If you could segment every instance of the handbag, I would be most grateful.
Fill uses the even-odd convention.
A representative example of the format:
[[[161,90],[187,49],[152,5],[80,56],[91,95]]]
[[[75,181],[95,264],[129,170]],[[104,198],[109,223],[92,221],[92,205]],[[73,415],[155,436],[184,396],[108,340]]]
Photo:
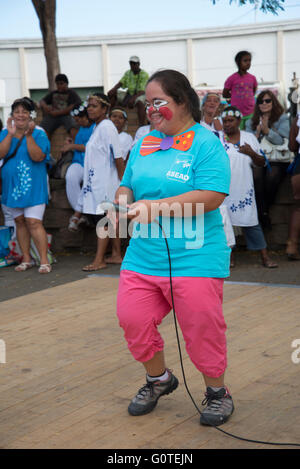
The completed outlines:
[[[283,162],[288,163],[292,161],[294,157],[294,154],[289,150],[288,145],[288,139],[284,137],[284,143],[280,145],[275,145],[268,141],[266,137],[263,137],[262,142],[261,140],[260,145],[267,158],[270,162]]]
[[[71,164],[73,159],[73,151],[69,151],[62,153],[62,154],[60,158],[57,162],[49,171],[49,175],[51,178],[58,179],[64,179],[66,174],[67,170]]]

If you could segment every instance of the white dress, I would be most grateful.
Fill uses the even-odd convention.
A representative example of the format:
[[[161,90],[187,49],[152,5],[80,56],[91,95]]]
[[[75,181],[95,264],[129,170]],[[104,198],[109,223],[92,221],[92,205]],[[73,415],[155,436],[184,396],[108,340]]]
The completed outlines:
[[[133,139],[131,135],[129,133],[122,131],[119,135],[120,142],[122,151],[122,156],[125,161],[127,157],[127,156],[131,149],[133,144]]]
[[[140,139],[149,133],[150,133],[150,124],[148,125],[142,126],[137,129],[132,145],[132,146]]]
[[[228,209],[232,225],[243,227],[254,226],[258,224],[258,220],[254,186],[253,175],[253,164],[252,160],[249,156],[238,151],[238,146],[225,141],[223,134],[222,137],[222,142],[230,160],[231,172],[231,180],[229,196],[225,198],[225,203]],[[248,143],[255,152],[261,154],[261,149],[258,140],[253,134],[245,131],[240,131],[240,146]]]
[[[230,217],[227,206],[226,207],[225,200],[219,207],[219,208],[222,218],[227,244],[230,248],[234,247],[236,243],[234,231],[232,226]],[[213,125],[210,126],[203,121],[200,121],[200,124],[204,127],[213,132],[221,141],[224,137],[222,131],[216,131]]]
[[[86,145],[84,167],[83,184],[77,207],[81,213],[92,214],[99,214],[104,213],[97,207],[103,200],[114,200],[115,195],[120,183],[115,162],[115,159],[122,158],[122,151],[120,143],[119,135],[115,126],[109,119],[104,119],[95,127],[91,136]]]

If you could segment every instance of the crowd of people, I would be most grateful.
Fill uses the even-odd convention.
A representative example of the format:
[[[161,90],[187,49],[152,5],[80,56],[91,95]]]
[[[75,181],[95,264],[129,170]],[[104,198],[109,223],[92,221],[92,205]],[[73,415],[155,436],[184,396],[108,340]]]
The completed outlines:
[[[268,89],[257,94],[257,79],[248,72],[251,65],[251,53],[242,50],[236,56],[237,71],[226,80],[222,95],[209,91],[200,104],[198,95],[182,73],[172,70],[158,71],[150,77],[141,67],[137,56],[130,57],[130,68],[108,94],[94,92],[83,102],[69,86],[67,77],[60,73],[56,78],[57,89],[43,98],[39,104],[44,116],[39,126],[34,124],[36,104],[28,97],[14,100],[6,125],[0,134],[0,148],[3,212],[14,219],[17,238],[22,254],[22,261],[14,269],[22,273],[33,266],[30,251],[30,239],[34,240],[40,258],[39,273],[50,273],[52,268],[47,256],[47,236],[42,220],[49,195],[47,165],[50,161],[50,138],[56,127],[63,125],[69,133],[61,152],[72,152],[72,160],[65,175],[67,196],[73,211],[68,228],[76,232],[88,218],[96,225],[106,214],[98,208],[101,201],[110,200],[121,204],[126,197],[129,220],[134,218],[136,231],[141,224],[168,230],[168,240],[172,261],[173,290],[170,292],[170,269],[162,236],[132,236],[123,259],[119,237],[98,237],[95,258],[83,270],[89,272],[105,268],[108,263],[122,264],[117,304],[117,314],[131,353],[146,368],[146,383],[131,401],[127,411],[134,416],[146,414],[153,410],[161,396],[176,391],[178,380],[165,364],[164,344],[157,327],[168,313],[175,308],[191,361],[202,374],[206,385],[205,404],[200,420],[203,425],[220,425],[228,420],[234,409],[232,397],[225,383],[227,360],[225,332],[226,328],[222,310],[222,295],[223,283],[235,261],[233,256],[236,234],[244,233],[248,249],[260,252],[262,265],[267,268],[277,267],[268,254],[264,232],[270,225],[269,211],[274,201],[280,183],[287,172],[291,174],[295,205],[290,221],[287,254],[290,260],[299,260],[298,245],[300,230],[300,156],[300,116],[292,123],[274,93]],[[140,126],[134,138],[127,132],[127,107],[136,108]],[[182,209],[184,228],[178,238],[179,219],[175,213],[166,221],[161,206],[175,207]],[[201,216],[204,221],[202,241],[192,248],[185,247],[199,240],[192,228]],[[108,243],[112,241],[112,251],[108,256]],[[127,88],[124,94],[119,93],[119,88]],[[191,240],[192,231],[196,240]]]
[[[15,271],[24,271],[34,266],[28,248],[32,237],[40,256],[40,273],[49,273],[52,269],[47,259],[45,231],[42,221],[49,194],[47,166],[50,160],[50,141],[54,130],[63,125],[69,134],[61,149],[63,154],[70,153],[71,162],[65,175],[67,196],[73,211],[68,227],[70,231],[78,231],[81,225],[89,222],[96,224],[100,217],[96,208],[103,199],[113,199],[124,172],[131,151],[139,141],[155,128],[147,113],[145,89],[150,75],[140,67],[140,58],[132,55],[129,60],[130,67],[115,86],[106,95],[97,93],[90,96],[83,102],[77,93],[69,87],[67,75],[59,74],[56,78],[56,88],[37,103],[26,97],[14,101],[9,119],[0,134],[0,162],[2,166],[2,208],[5,218],[14,220],[17,238],[23,259]],[[260,251],[263,267],[274,268],[278,265],[269,258],[264,232],[272,228],[269,211],[275,200],[280,184],[289,170],[291,177],[295,206],[290,221],[286,252],[290,260],[299,260],[298,245],[300,225],[298,162],[299,141],[299,118],[294,121],[290,129],[290,119],[274,92],[268,89],[262,91],[257,95],[257,81],[255,76],[249,73],[252,56],[248,51],[239,51],[234,59],[238,70],[226,79],[222,93],[208,92],[199,104],[200,124],[214,133],[221,142],[229,157],[231,168],[231,181],[230,192],[220,207],[224,227],[228,245],[232,249],[230,266],[235,266],[234,251],[237,236],[244,233],[247,249]],[[108,263],[122,263],[121,242],[117,237],[111,240],[112,252],[110,256],[106,255],[109,240],[98,239],[97,251],[93,262],[82,269],[89,271],[105,268]],[[133,138],[126,130],[128,120],[126,108],[136,108],[139,126]],[[44,115],[39,126],[34,124],[37,105]]]

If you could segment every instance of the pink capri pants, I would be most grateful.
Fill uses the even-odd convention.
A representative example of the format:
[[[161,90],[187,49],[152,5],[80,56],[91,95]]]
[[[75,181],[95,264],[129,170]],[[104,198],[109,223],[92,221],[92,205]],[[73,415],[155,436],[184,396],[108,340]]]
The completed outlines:
[[[177,319],[182,331],[188,355],[198,370],[207,376],[217,378],[224,373],[227,365],[226,328],[222,310],[223,290],[224,279],[200,277],[172,277],[174,303]],[[117,313],[120,325],[124,330],[129,349],[136,360],[142,362],[147,362],[159,351],[163,350],[164,342],[158,330],[159,325],[163,319],[172,309],[172,303],[169,277],[160,277],[141,274],[132,271],[122,270],[120,276],[119,288],[117,302]]]

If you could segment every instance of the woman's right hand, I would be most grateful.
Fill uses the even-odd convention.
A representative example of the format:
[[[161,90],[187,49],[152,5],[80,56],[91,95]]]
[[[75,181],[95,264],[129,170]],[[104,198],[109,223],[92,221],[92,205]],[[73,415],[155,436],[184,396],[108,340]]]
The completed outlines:
[[[7,120],[7,130],[9,135],[14,136],[16,133],[16,126],[14,121],[12,117],[9,117]]]

